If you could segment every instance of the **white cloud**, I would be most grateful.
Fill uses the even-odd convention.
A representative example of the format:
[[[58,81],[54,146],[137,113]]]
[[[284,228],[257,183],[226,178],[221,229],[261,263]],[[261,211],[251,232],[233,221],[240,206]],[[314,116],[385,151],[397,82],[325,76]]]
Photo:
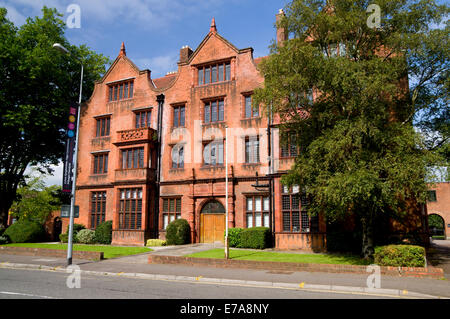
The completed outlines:
[[[129,57],[140,69],[150,69],[152,72],[152,78],[156,78],[164,76],[168,72],[173,71],[177,71],[178,53],[168,53],[170,54],[155,57],[151,58],[135,58]]]
[[[185,18],[201,11],[213,11],[222,5],[227,2],[224,0],[207,1],[203,0],[142,0],[77,0],[76,3],[81,7],[81,14],[82,24],[90,21],[101,22],[104,24],[130,23],[142,29],[161,29],[168,26],[174,21]],[[65,18],[68,16],[67,7],[75,1],[71,0],[5,0],[4,6],[8,6],[15,13],[11,13],[11,17],[19,24],[25,23],[24,17],[40,15],[42,6],[52,7],[56,8],[59,12],[65,14]]]
[[[27,17],[16,10],[17,9],[13,7],[2,2],[0,2],[0,7],[3,7],[7,9],[7,16],[6,14],[7,19],[14,23],[17,26],[21,25],[25,23]]]

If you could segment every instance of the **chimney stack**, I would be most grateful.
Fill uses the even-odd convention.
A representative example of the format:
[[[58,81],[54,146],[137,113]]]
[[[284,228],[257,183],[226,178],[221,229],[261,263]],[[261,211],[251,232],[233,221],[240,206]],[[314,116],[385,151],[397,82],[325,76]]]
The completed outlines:
[[[279,9],[279,11],[277,15],[276,16],[276,25],[277,31],[276,35],[277,39],[277,43],[278,45],[282,45],[288,38],[288,36],[286,32],[284,27],[279,26],[279,22],[285,17],[285,13],[284,13],[283,9]]]
[[[184,63],[188,61],[193,52],[193,51],[189,46],[185,45],[180,50],[180,58],[179,62],[182,63]]]

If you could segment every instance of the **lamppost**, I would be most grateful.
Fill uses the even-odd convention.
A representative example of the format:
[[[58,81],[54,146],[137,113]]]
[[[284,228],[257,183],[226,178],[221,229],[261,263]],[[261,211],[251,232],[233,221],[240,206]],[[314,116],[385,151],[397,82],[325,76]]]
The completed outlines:
[[[74,217],[75,199],[76,182],[77,172],[77,160],[78,146],[79,128],[80,114],[82,94],[83,74],[84,70],[83,63],[79,59],[75,59],[81,64],[81,72],[80,89],[78,105],[77,118],[76,134],[75,143],[74,160],[73,171],[73,176],[71,196],[70,215],[69,230],[68,241],[67,260],[67,264],[70,265],[72,264],[73,232]],[[53,44],[53,48],[65,54],[71,54],[65,47],[58,43]]]
[[[226,203],[225,201],[226,208],[225,225],[226,229],[225,234],[225,259],[229,259],[229,248],[228,227],[228,212],[229,214],[228,205],[228,128],[226,125],[225,130],[226,135],[225,138],[225,174],[226,174],[225,179]]]

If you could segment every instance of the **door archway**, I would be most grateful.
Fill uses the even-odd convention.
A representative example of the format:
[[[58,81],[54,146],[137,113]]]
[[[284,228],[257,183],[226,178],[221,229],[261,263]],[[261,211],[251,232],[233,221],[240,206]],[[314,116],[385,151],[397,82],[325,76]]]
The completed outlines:
[[[445,223],[443,217],[438,214],[433,213],[428,215],[428,225],[429,231],[431,236],[444,236],[445,239]]]
[[[216,200],[212,200],[207,202],[203,207],[201,211],[200,218],[200,242],[205,243],[224,242],[225,218],[225,210],[222,204]]]

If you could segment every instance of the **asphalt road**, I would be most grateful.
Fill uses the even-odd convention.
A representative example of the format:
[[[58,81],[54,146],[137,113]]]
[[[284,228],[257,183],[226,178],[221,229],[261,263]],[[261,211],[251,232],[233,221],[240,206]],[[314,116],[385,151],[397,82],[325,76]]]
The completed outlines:
[[[261,287],[252,287],[172,281],[89,275],[83,274],[80,280],[80,288],[68,288],[66,282],[70,274],[37,270],[0,269],[0,299],[107,299],[234,299],[339,299],[368,299],[387,298],[370,295],[341,293],[306,291]]]

